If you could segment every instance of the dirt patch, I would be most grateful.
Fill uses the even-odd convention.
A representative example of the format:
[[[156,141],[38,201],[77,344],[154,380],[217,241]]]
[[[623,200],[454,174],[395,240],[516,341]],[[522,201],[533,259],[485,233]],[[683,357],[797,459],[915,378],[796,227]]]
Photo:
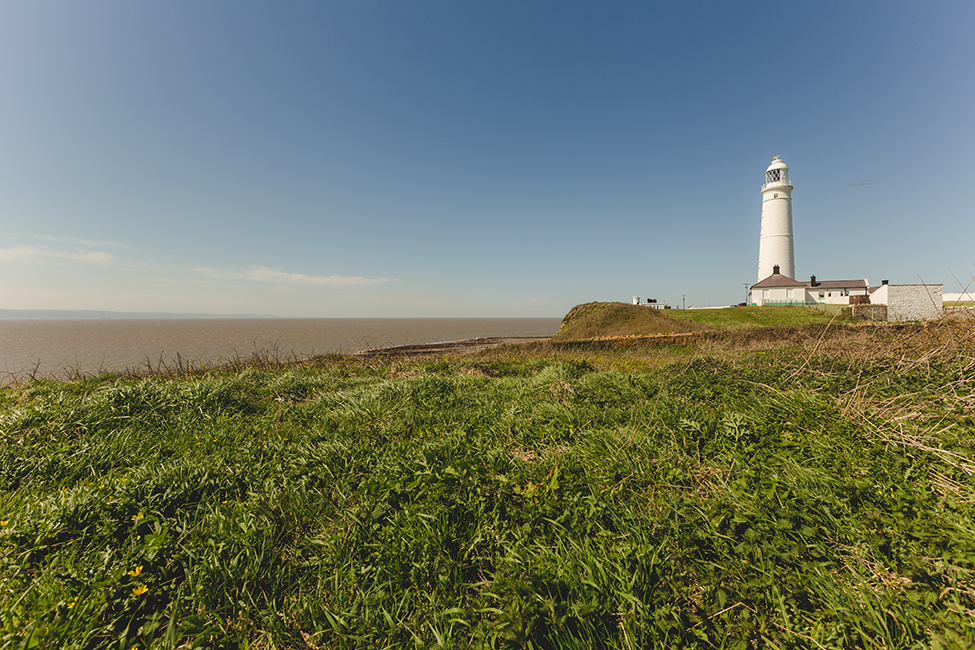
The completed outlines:
[[[424,344],[394,346],[358,352],[353,356],[390,358],[397,357],[427,357],[447,354],[466,355],[501,346],[546,341],[552,337],[538,336],[534,337],[506,337],[478,338],[458,341]]]

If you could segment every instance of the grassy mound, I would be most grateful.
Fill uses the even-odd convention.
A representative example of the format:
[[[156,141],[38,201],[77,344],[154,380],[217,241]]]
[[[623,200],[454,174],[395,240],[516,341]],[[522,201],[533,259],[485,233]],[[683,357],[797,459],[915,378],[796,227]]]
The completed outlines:
[[[621,303],[592,302],[575,306],[564,318],[559,332],[552,340],[578,340],[601,336],[613,336],[639,334],[655,334],[689,332],[710,329],[707,325],[691,321],[680,321],[670,318],[661,310]]]

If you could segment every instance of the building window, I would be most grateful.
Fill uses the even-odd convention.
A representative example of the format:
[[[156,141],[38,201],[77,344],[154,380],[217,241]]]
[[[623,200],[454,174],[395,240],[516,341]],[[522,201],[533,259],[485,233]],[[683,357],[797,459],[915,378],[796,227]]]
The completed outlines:
[[[773,198],[777,198],[778,197],[778,193],[774,193],[773,196]]]
[[[787,299],[789,300],[793,300],[794,298],[794,289],[789,288],[791,289],[787,289]]]

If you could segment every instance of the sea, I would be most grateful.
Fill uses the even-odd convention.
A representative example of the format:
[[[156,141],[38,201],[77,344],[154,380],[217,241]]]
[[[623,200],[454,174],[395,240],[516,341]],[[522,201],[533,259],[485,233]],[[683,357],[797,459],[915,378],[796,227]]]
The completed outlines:
[[[355,352],[392,346],[457,341],[477,338],[551,336],[558,331],[561,320],[557,318],[499,318],[295,319],[275,318],[166,319],[0,319],[0,384],[8,384],[28,377],[65,378],[102,372],[145,369],[182,362],[197,365],[211,365],[259,353],[273,354],[280,358],[301,358],[322,354]]]

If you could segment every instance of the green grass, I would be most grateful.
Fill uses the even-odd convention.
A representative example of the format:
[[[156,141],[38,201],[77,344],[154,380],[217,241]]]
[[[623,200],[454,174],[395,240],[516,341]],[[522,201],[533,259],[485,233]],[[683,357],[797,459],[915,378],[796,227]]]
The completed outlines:
[[[750,306],[720,309],[668,310],[667,316],[677,321],[698,323],[717,329],[734,329],[752,327],[793,327],[810,324],[829,323],[835,315],[810,307],[783,306],[779,307],[761,307]],[[835,322],[845,322],[844,317],[837,317]]]
[[[477,357],[415,362],[330,358],[308,367],[199,373],[173,378],[96,378],[68,382],[34,381],[0,391],[0,648],[125,648],[687,647],[716,648],[972,647],[975,639],[975,331],[960,323],[888,334],[795,338],[734,348],[711,343],[670,349],[558,352],[544,346],[495,350]]]
[[[598,336],[617,336],[639,334],[661,334],[710,330],[730,330],[761,327],[798,327],[810,325],[848,322],[848,318],[811,307],[741,307],[722,309],[660,310],[621,303],[603,303],[596,302],[579,305],[567,314],[554,340],[559,341],[587,339]]]

